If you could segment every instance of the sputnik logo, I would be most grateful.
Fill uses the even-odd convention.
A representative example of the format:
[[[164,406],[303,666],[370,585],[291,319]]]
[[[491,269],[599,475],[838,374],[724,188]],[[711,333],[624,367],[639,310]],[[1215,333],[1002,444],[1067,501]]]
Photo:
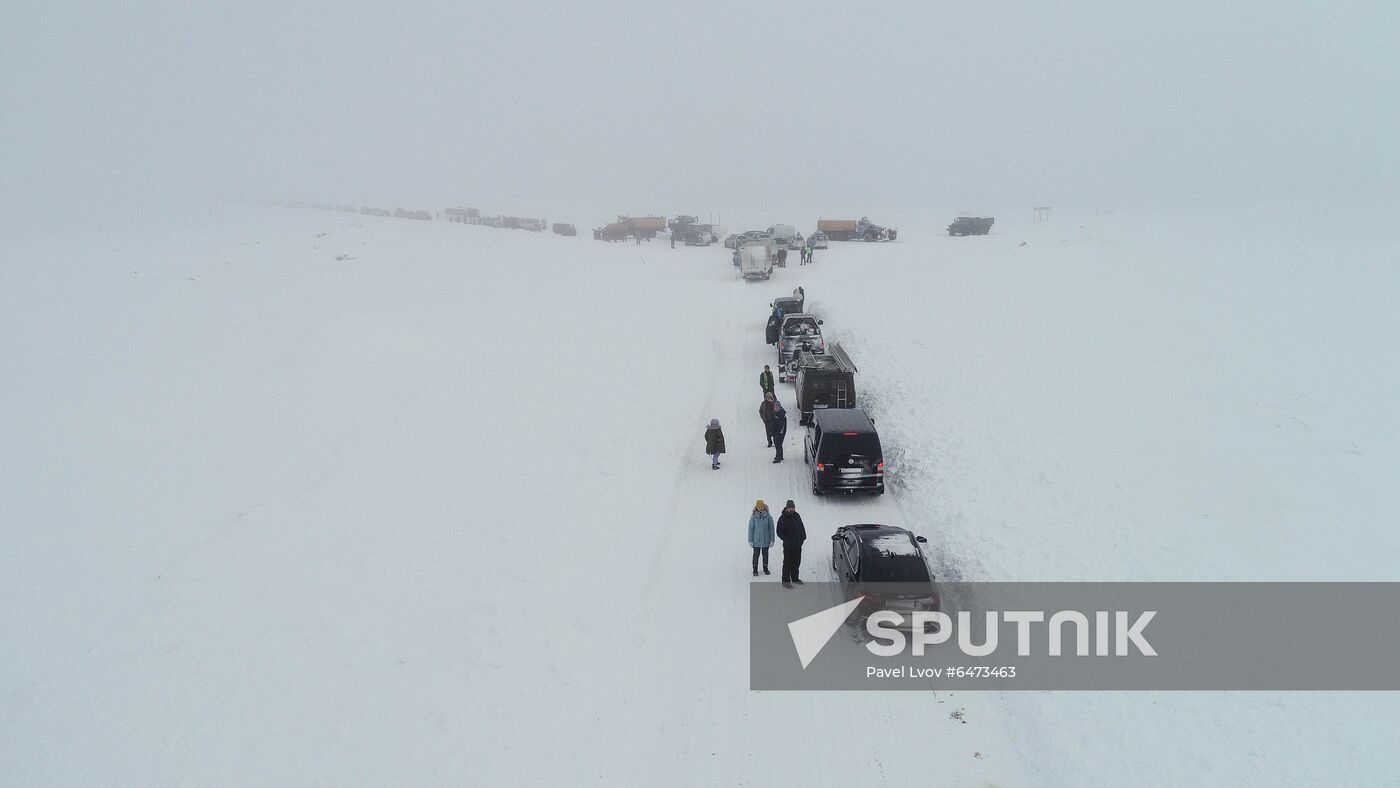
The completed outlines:
[[[849,601],[791,622],[787,626],[804,671],[844,623],[851,613],[863,600],[860,596]]]

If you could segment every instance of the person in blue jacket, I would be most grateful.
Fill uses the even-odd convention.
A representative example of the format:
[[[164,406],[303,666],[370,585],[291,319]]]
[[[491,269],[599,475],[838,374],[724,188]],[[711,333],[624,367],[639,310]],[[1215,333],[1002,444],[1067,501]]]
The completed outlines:
[[[762,559],[762,570],[764,575],[769,575],[768,560],[769,548],[775,543],[775,528],[773,519],[764,501],[760,499],[756,503],[750,517],[748,528],[748,536],[749,544],[753,548],[752,569],[753,576],[758,576],[760,555]]]

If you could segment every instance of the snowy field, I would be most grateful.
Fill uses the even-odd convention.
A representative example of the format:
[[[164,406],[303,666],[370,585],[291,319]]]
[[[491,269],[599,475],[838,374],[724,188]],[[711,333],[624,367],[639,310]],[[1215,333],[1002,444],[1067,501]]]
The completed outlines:
[[[312,211],[226,208],[147,226],[0,242],[0,782],[20,785],[562,783],[998,785],[1391,784],[1400,769],[1400,696],[1379,693],[759,693],[748,691],[748,512],[754,501],[795,499],[808,527],[805,576],[826,578],[826,535],[846,522],[891,520],[929,537],[940,577],[970,580],[1395,580],[1400,544],[1400,340],[1393,309],[1400,292],[1400,224],[1393,213],[1321,215],[1302,211],[1086,216],[1037,226],[1000,219],[989,237],[947,238],[937,216],[903,224],[896,244],[839,244],[759,285],[737,282],[726,250],[625,244]],[[862,395],[879,424],[894,478],[892,493],[876,500],[813,499],[804,481],[799,428],[789,429],[787,463],[771,465],[756,412],[767,301],[799,285],[859,366]],[[704,423],[722,420],[730,453],[717,473],[702,452]]]

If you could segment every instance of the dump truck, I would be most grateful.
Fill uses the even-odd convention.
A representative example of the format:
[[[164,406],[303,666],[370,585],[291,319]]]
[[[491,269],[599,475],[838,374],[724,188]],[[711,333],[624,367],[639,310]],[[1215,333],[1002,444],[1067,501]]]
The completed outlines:
[[[853,220],[829,219],[819,219],[817,223],[817,229],[824,234],[831,240],[852,240],[856,230],[857,221]]]
[[[828,408],[856,408],[856,392],[854,375],[858,370],[839,343],[832,343],[824,355],[805,350],[798,350],[791,363],[796,369],[795,390],[799,415],[799,424],[805,426],[811,423],[814,410]]]
[[[619,222],[613,222],[602,227],[594,228],[593,235],[595,240],[606,241],[624,241],[628,234],[628,228],[626,224]]]
[[[874,224],[866,216],[858,220],[820,219],[817,224],[817,229],[826,235],[829,240],[845,241],[849,240],[880,241],[891,241],[897,238],[897,229],[884,227]]]
[[[660,232],[667,228],[666,218],[657,216],[635,217],[619,216],[618,222],[625,224],[628,228],[630,236],[643,239],[652,239]]]
[[[994,217],[959,217],[946,228],[950,236],[988,235],[994,222]]]
[[[594,240],[615,241],[620,241],[630,237],[649,240],[653,238],[661,231],[666,229],[667,224],[664,217],[637,217],[619,216],[617,222],[610,223],[602,227],[594,229]]]

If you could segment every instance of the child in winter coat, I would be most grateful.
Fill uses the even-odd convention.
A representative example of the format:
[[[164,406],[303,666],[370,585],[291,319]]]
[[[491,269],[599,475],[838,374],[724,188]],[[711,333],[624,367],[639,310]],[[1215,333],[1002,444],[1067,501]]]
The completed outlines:
[[[711,419],[710,423],[705,432],[705,452],[712,457],[712,469],[718,470],[720,466],[719,456],[725,452],[725,446],[724,437],[718,419]]]
[[[752,569],[753,576],[758,576],[760,555],[762,559],[763,574],[767,575],[771,574],[768,567],[768,558],[769,548],[775,543],[775,528],[773,519],[764,501],[760,499],[756,503],[749,520],[748,529],[748,536],[749,544],[753,548]]]

